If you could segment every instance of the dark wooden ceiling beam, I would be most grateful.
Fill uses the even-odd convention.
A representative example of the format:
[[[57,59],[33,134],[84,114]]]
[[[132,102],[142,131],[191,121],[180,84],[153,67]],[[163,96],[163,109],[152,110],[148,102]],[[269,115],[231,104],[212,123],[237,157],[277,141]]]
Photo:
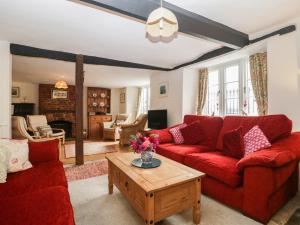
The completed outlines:
[[[16,55],[33,57],[46,58],[50,59],[66,61],[71,62],[76,62],[76,54],[66,52],[49,50],[38,48],[27,46],[16,44],[11,44],[10,46],[10,50],[11,54]],[[84,64],[101,65],[120,67],[132,68],[143,69],[153,70],[168,71],[171,69],[169,68],[165,68],[148,65],[129,62],[110,59],[100,57],[90,56],[85,55],[84,58]]]
[[[197,37],[215,41],[220,42],[229,47],[235,47],[239,48],[249,44],[249,39],[248,35],[217,22],[169,3],[164,1],[163,4],[164,7],[170,9],[176,16],[178,20],[179,26],[179,31],[183,33]],[[146,21],[148,16],[152,11],[160,6],[160,0],[79,0],[75,2],[87,3],[96,6],[137,19],[144,21]]]

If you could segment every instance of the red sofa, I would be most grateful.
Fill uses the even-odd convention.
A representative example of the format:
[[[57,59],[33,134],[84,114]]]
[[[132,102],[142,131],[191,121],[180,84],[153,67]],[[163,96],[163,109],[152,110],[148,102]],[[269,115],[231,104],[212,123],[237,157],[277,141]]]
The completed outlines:
[[[21,172],[13,173],[8,174],[7,182],[3,184],[0,184],[0,225],[57,225],[75,225],[74,220],[73,211],[67,187],[67,182],[62,164],[59,160],[59,155],[58,140],[51,140],[53,141],[41,142],[33,142],[29,143],[29,159],[33,166],[32,168]]]
[[[224,118],[203,116],[186,115],[184,118],[184,123],[189,124],[199,120],[206,137],[204,141],[196,145],[177,145],[173,143],[173,140],[168,128],[163,130],[154,130],[150,133],[155,133],[160,135],[161,142],[157,149],[157,153],[205,173],[206,174],[202,181],[202,192],[207,195],[227,205],[240,211],[250,217],[261,222],[266,223],[289,199],[295,195],[298,189],[298,161],[300,157],[300,134],[296,133],[291,133],[292,127],[292,123],[285,115],[277,115],[256,117],[234,116],[228,116]],[[259,125],[272,144],[271,148],[262,150],[251,154],[243,158],[239,159],[231,157],[223,153],[223,135],[228,131],[242,127],[245,133],[255,125]]]

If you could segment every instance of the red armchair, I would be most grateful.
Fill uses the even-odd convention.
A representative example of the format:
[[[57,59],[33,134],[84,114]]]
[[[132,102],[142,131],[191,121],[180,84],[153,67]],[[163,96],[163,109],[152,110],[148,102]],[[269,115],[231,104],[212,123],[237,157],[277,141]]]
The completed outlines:
[[[58,160],[59,154],[58,140],[50,140],[52,141],[40,142],[33,142],[29,143],[29,159],[33,165],[33,168],[20,172],[8,174],[7,182],[3,184],[0,184],[0,225],[22,225],[26,224],[37,225],[43,224],[52,225],[74,225],[74,219],[73,212],[67,187],[67,182],[62,163]]]
[[[231,207],[239,210],[246,215],[259,221],[265,223],[292,197],[297,193],[298,187],[298,164],[300,156],[300,133],[295,133],[291,134],[292,123],[285,115],[277,115],[257,117],[231,116],[223,118],[217,117],[198,116],[186,115],[183,122],[188,124],[197,121],[201,123],[207,137],[206,141],[193,145],[178,145],[174,144],[168,133],[168,129],[150,132],[162,135],[163,142],[158,146],[157,153],[196,169],[207,174],[202,180],[202,192],[207,195]],[[271,148],[259,151],[240,159],[233,158],[223,153],[223,135],[227,131],[241,127],[245,133],[255,125],[259,125],[272,144]]]

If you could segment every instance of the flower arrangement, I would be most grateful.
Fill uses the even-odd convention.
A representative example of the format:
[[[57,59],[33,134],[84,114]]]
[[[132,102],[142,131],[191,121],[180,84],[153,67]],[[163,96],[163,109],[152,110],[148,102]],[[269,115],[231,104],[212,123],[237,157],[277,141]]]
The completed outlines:
[[[156,149],[159,143],[159,136],[155,134],[151,134],[151,135],[147,137],[142,135],[141,133],[137,133],[136,135],[132,135],[130,141],[130,149],[134,151],[136,153],[141,153],[149,151],[154,152],[155,152]]]

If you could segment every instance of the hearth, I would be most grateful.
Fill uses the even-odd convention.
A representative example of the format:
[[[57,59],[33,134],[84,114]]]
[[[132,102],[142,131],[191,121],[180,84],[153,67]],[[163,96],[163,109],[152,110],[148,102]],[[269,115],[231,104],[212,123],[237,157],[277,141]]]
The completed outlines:
[[[67,138],[71,138],[72,136],[72,123],[68,121],[62,120],[54,120],[56,121],[52,121],[48,123],[52,128],[56,128],[63,129],[65,132],[65,137]]]

